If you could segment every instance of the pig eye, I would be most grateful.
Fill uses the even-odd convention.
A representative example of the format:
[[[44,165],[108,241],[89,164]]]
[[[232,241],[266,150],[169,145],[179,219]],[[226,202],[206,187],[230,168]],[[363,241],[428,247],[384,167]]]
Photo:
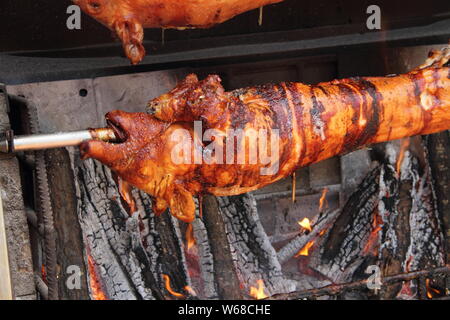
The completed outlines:
[[[93,0],[88,2],[88,8],[87,8],[89,13],[94,14],[95,14],[99,13],[102,5],[100,0]]]
[[[90,7],[94,10],[98,10],[101,6],[100,2],[96,1],[91,1],[93,2],[89,2]]]

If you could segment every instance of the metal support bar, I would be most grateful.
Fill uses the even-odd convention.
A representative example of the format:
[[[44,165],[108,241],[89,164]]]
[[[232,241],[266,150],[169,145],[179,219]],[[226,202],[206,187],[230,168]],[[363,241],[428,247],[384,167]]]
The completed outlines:
[[[43,300],[48,300],[48,288],[47,284],[43,281],[41,277],[37,275],[35,275],[35,281],[36,287]]]

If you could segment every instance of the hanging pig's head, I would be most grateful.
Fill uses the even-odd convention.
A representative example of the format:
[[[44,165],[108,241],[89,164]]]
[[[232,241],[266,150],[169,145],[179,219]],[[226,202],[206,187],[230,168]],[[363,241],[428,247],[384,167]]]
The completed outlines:
[[[142,43],[143,43],[144,34],[143,27],[138,17],[136,17],[135,11],[128,1],[108,0],[72,0],[77,5],[86,13],[115,32],[122,42],[123,47],[127,56],[130,60],[132,64],[136,64],[140,62],[145,55],[145,49]]]
[[[155,213],[160,214],[169,206],[173,215],[186,222],[191,222],[195,216],[195,206],[192,194],[197,192],[185,184],[183,178],[193,173],[195,165],[181,163],[174,160],[173,149],[181,143],[190,143],[190,139],[182,140],[174,138],[174,133],[181,132],[187,133],[189,137],[192,129],[186,124],[171,124],[157,120],[152,116],[145,113],[131,113],[120,111],[112,111],[105,116],[108,126],[113,129],[119,141],[114,143],[94,140],[85,141],[80,147],[82,158],[94,158],[111,168],[121,179],[155,197],[154,208]],[[187,150],[191,152],[190,145],[175,150]]]

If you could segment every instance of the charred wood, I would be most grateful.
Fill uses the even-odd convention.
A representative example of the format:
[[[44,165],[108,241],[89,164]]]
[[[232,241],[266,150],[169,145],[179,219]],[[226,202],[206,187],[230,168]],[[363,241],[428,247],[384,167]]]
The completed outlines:
[[[257,287],[257,283],[262,280],[266,291],[268,295],[281,292],[288,292],[295,289],[295,283],[284,276],[282,270],[276,251],[271,244],[267,235],[262,225],[257,212],[256,200],[252,194],[246,194],[238,196],[222,197],[217,198],[222,215],[225,222],[227,238],[230,244],[233,261],[235,266],[240,283],[245,289],[246,297],[249,294],[251,287]]]
[[[161,250],[161,241],[155,229],[154,218],[150,205],[151,201],[136,201],[138,209],[131,217],[122,204],[118,190],[110,171],[94,161],[88,161],[77,163],[76,157],[74,157],[75,164],[74,168],[76,183],[78,216],[83,233],[83,238],[86,248],[86,253],[90,256],[95,265],[94,269],[99,271],[99,277],[102,281],[102,289],[108,299],[148,299],[163,298],[162,288],[160,287],[162,282],[159,265]],[[147,240],[147,247],[151,247],[151,254],[147,254],[142,238]],[[145,234],[141,235],[141,222],[149,227],[144,229]],[[86,256],[86,265],[89,260]],[[90,288],[92,297],[93,295],[92,288]]]
[[[379,183],[381,168],[377,167],[368,174],[355,192],[350,197],[338,218],[329,231],[322,245],[321,251],[316,259],[316,269],[335,283],[351,281],[356,270],[360,268],[366,260],[367,256],[362,253],[366,250],[366,245],[373,227],[373,214],[378,205]]]
[[[446,257],[445,258],[446,263],[450,263],[450,148],[449,150],[450,142],[449,130],[441,133],[426,136],[425,141],[428,152],[428,158],[432,175],[434,188],[437,202],[437,206],[442,223],[443,230],[445,238]],[[447,280],[447,289],[450,289],[450,277]]]
[[[236,275],[236,272],[232,257],[231,250],[227,237],[227,231],[225,227],[224,220],[220,211],[218,201],[216,197],[207,195],[203,197],[203,221],[207,229],[210,240],[210,245],[214,263],[214,272],[219,298],[224,299],[241,299],[243,298],[240,287],[239,280]]]
[[[84,248],[82,240],[82,232],[78,222],[76,194],[75,189],[73,173],[70,163],[69,155],[65,149],[53,149],[45,152],[45,156],[47,167],[49,186],[54,214],[54,224],[56,235],[56,255],[58,270],[58,283],[59,299],[70,300],[82,300],[89,299],[86,277],[87,271],[85,267],[83,259],[84,253]],[[75,280],[80,284],[77,288],[68,287],[67,283],[72,275],[80,278]],[[76,271],[70,271],[70,266],[77,266]]]
[[[296,300],[327,295],[335,295],[345,291],[363,289],[367,287],[367,279],[363,280],[340,284],[334,284],[319,288],[312,289],[288,293],[286,294],[277,294],[268,298],[268,300]],[[423,277],[435,277],[441,275],[450,275],[450,266],[444,266],[433,269],[416,271],[384,277],[381,279],[383,284],[390,284],[402,281],[408,281]]]

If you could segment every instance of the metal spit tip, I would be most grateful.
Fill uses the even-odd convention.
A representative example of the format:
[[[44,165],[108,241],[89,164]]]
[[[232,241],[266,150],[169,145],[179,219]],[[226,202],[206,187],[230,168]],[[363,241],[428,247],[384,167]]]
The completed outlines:
[[[99,128],[97,129],[92,129],[70,132],[62,132],[46,134],[40,134],[16,136],[6,134],[5,138],[0,137],[0,153],[12,153],[22,151],[38,150],[63,147],[80,145],[84,141],[92,139],[106,141],[117,141],[117,138],[113,129],[109,128]]]

